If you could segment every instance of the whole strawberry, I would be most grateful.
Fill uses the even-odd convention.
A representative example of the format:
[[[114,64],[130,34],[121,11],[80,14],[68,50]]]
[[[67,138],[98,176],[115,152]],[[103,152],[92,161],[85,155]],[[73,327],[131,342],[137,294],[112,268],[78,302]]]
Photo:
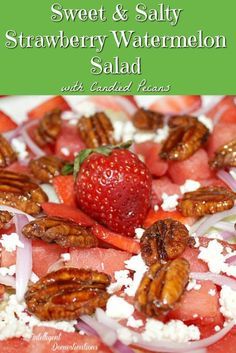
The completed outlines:
[[[78,205],[82,210],[102,224],[106,225],[110,229],[116,232],[129,236],[133,236],[135,228],[142,226],[148,210],[150,206],[152,181],[150,173],[146,166],[139,160],[137,156],[128,150],[123,148],[120,149],[107,146],[98,148],[99,153],[92,150],[86,150],[82,151],[75,161],[75,170],[79,168],[76,178],[75,185],[76,196]]]

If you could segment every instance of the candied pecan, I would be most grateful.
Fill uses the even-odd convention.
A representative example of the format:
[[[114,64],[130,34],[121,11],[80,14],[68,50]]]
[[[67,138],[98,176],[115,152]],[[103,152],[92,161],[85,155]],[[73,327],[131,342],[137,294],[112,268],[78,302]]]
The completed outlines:
[[[84,248],[96,247],[98,243],[96,238],[91,231],[90,227],[81,226],[69,220],[57,217],[44,217],[39,219],[32,221],[23,227],[22,232],[27,238],[32,239],[41,239],[49,243],[54,242],[64,247],[70,247],[74,246]]]
[[[39,180],[43,182],[52,182],[53,177],[57,176],[60,174],[61,170],[65,163],[62,160],[55,156],[43,156],[39,158],[34,160],[30,160],[29,167],[33,175]]]
[[[135,296],[135,300],[137,308],[148,316],[153,317],[158,317],[159,315],[168,313],[180,299],[188,282],[189,278],[190,267],[188,261],[182,258],[177,258],[177,259],[170,261],[163,265],[158,262],[152,265],[148,271],[144,275]]]
[[[17,156],[15,152],[12,148],[8,141],[1,135],[0,136],[0,167],[4,168],[8,166],[17,160]]]
[[[76,319],[81,315],[87,314],[89,315],[93,314],[98,307],[104,308],[109,297],[109,295],[106,291],[107,286],[110,284],[110,278],[107,274],[95,271],[75,268],[63,268],[57,271],[52,272],[43,277],[36,283],[30,286],[25,296],[25,300],[29,311],[35,314],[41,320],[71,320]]]
[[[0,229],[4,228],[4,226],[10,222],[13,217],[13,216],[10,212],[6,211],[0,211]]]
[[[222,146],[215,152],[215,156],[213,160],[210,163],[211,167],[215,169],[218,169],[228,167],[236,167],[236,139]]]
[[[9,206],[17,208],[29,214],[36,215],[42,210],[40,205],[48,200],[47,196],[41,188],[30,179],[27,175],[19,174],[9,171],[4,170],[0,170],[0,204]]]
[[[169,219],[160,220],[154,223],[153,225],[146,229],[140,241],[142,258],[145,262],[149,266],[157,262],[167,261],[175,258],[181,255],[190,241],[189,233],[187,229],[184,224],[175,220],[169,218]]]
[[[153,111],[147,110],[141,108],[137,110],[137,111],[132,118],[133,123],[136,128],[143,130],[149,130],[154,131],[158,129],[158,128],[162,128],[164,123],[164,115],[161,114]]]
[[[88,148],[95,148],[104,145],[112,144],[116,144],[113,134],[114,130],[112,124],[110,120],[105,113],[99,112],[90,117],[82,117],[78,122],[78,130],[83,141]]]
[[[197,119],[197,118],[191,116],[185,115],[179,115],[181,116],[176,115],[178,116],[173,116],[169,118],[168,124],[170,128],[174,128],[182,126],[187,126],[196,123]]]
[[[61,130],[61,126],[62,122],[61,117],[61,112],[58,110],[53,110],[55,111],[46,114],[40,121],[38,126],[35,131],[34,136],[34,138],[37,144],[41,147],[43,147],[48,144],[53,144],[58,136]]]
[[[188,125],[179,126],[171,130],[167,140],[165,142],[160,153],[160,157],[163,159],[172,160],[184,160],[188,158],[196,152],[206,141],[209,135],[209,130],[200,122],[196,120],[192,123]]]
[[[234,206],[234,202],[236,198],[236,193],[235,193],[224,187],[212,186],[207,187],[202,187],[192,192],[188,192],[184,194],[182,199],[179,201],[178,208],[184,216],[196,217],[203,216],[207,214],[211,214],[229,209]]]

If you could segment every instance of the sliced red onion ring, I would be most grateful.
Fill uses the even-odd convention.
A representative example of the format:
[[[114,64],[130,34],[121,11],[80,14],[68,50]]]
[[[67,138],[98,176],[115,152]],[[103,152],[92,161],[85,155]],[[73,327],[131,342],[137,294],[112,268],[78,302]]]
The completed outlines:
[[[225,262],[231,265],[236,265],[236,255],[231,255],[233,256],[228,257]]]
[[[28,218],[24,215],[15,215],[15,221],[16,231],[19,237],[19,240],[23,243],[24,247],[23,248],[17,247],[16,256],[16,296],[18,301],[22,301],[28,285],[28,282],[31,276],[32,272],[32,243],[30,239],[25,238],[21,231],[24,225],[28,224]]]
[[[236,291],[236,280],[224,275],[215,274],[210,272],[202,272],[204,273],[197,272],[193,272],[190,274],[191,278],[198,280],[202,280],[207,281],[207,280],[211,281],[217,285],[221,286],[225,285],[230,287],[231,289]]]
[[[16,286],[16,282],[14,277],[9,275],[3,276],[4,275],[0,275],[0,284],[2,284],[6,286],[9,286],[15,288]]]
[[[136,332],[133,332],[134,339],[135,343],[134,344],[135,347],[147,349],[153,352],[178,353],[205,353],[206,349],[205,348],[215,343],[221,339],[232,329],[235,324],[234,321],[229,322],[224,328],[215,334],[207,338],[198,341],[182,343],[173,342],[165,341],[152,340],[151,342],[148,342],[143,339],[142,335]],[[96,316],[100,324],[106,327],[110,330],[115,330],[123,327],[119,323],[112,319],[107,317],[104,311],[100,309],[96,311]],[[98,331],[96,331],[100,337],[101,337]]]
[[[228,110],[228,106],[226,104],[223,106],[218,110],[213,118],[214,126],[217,125],[223,113],[227,110]]]
[[[236,192],[236,181],[230,174],[223,170],[221,170],[217,172],[217,175],[219,179],[220,179],[227,185],[232,189],[232,191]]]
[[[223,96],[201,96],[202,103],[202,107],[196,112],[195,111],[196,116],[202,115],[206,115],[207,117],[207,113],[217,104],[225,97]]]
[[[58,260],[50,266],[49,267],[47,273],[53,272],[58,270],[64,267],[65,265],[65,261],[61,258]]]
[[[214,228],[220,229],[227,232],[231,233],[231,237],[234,232],[236,235],[236,231],[233,223],[229,222],[228,222],[220,221],[222,222],[217,222],[214,226]]]
[[[117,336],[116,332],[103,324],[98,322],[98,321],[87,315],[84,315],[79,318],[83,321],[93,329],[95,330],[102,340],[103,342],[109,346],[113,346],[117,340]]]
[[[28,221],[30,221],[35,220],[33,219],[35,218],[30,215],[21,211],[20,210],[9,206],[1,205],[0,206],[0,211],[7,211],[14,214],[19,215],[23,215],[27,217]]]
[[[28,131],[29,128],[38,124],[38,122],[39,121],[35,120],[26,125],[25,126],[22,130],[22,137],[23,137],[25,142],[37,158],[41,157],[45,155],[45,152],[32,140],[27,131]]]
[[[16,128],[16,129],[3,133],[3,135],[10,143],[12,139],[16,137],[18,137],[21,132],[21,131],[24,126],[22,123],[21,125]]]
[[[205,235],[206,231],[210,228],[214,226],[216,223],[225,218],[231,216],[236,215],[236,206],[234,206],[234,207],[229,210],[228,210],[221,212],[216,213],[212,215],[203,217],[197,229],[196,230],[196,226],[195,229],[196,236],[200,236]]]

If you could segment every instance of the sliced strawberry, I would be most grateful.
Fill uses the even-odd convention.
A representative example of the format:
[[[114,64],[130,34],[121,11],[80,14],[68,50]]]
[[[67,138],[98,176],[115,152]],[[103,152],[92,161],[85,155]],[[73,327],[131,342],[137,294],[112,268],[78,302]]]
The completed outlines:
[[[161,177],[163,178],[153,180],[152,185],[152,189],[156,197],[157,203],[160,205],[162,202],[162,194],[165,193],[168,195],[179,194],[177,195],[181,196],[180,187],[179,185],[172,183],[172,181],[167,177]]]
[[[62,130],[58,138],[57,139],[55,147],[55,153],[57,156],[70,161],[73,161],[76,154],[82,150],[85,149],[85,145],[81,139],[81,138],[78,133],[76,126],[72,126],[68,124],[63,124]]]
[[[208,156],[205,150],[201,149],[194,153],[191,157],[186,160],[182,161],[178,161],[170,163],[169,170],[169,174],[174,183],[180,184],[184,184],[187,179],[192,179],[200,181],[207,179],[211,177],[211,171],[209,167],[208,160]]]
[[[165,114],[186,114],[194,111],[201,107],[201,97],[199,96],[166,96],[158,99],[150,105],[149,109],[152,110]]]
[[[193,224],[194,220],[193,218],[187,217],[183,217],[181,213],[178,211],[174,211],[170,212],[164,211],[160,208],[158,211],[150,210],[143,224],[145,228],[149,227],[150,226],[157,221],[160,220],[168,218],[172,218],[181,222],[185,224],[189,224],[189,225]]]
[[[101,240],[108,244],[109,244],[119,249],[126,251],[130,253],[138,254],[140,251],[140,245],[134,239],[126,237],[122,235],[112,232],[104,227],[96,223],[93,227],[93,232],[96,237]]]
[[[67,205],[72,207],[76,207],[75,197],[74,188],[74,178],[71,174],[67,176],[57,176],[53,178],[53,185],[60,201]]]
[[[114,249],[93,248],[89,249],[82,249],[70,248],[70,254],[71,256],[70,261],[67,262],[67,266],[70,266],[80,268],[90,269],[99,271],[104,272],[112,276],[113,276],[115,271],[119,271],[124,269],[125,265],[124,266],[124,261],[130,259],[131,254],[127,252]]]
[[[42,207],[45,213],[50,216],[56,216],[71,220],[83,226],[91,226],[96,222],[83,212],[80,209],[65,205],[66,204],[59,204],[48,202],[42,204]]]
[[[219,295],[217,292],[216,286],[210,281],[203,281],[198,283],[200,283],[202,287],[198,290],[185,291],[181,300],[177,306],[169,313],[168,318],[173,319],[181,320],[189,324],[193,323],[197,324],[199,323],[202,325],[222,325],[223,321],[222,316],[219,309]],[[215,291],[215,295],[213,296],[209,294],[210,289]]]
[[[220,123],[215,126],[212,134],[209,139],[207,144],[209,157],[211,158],[214,156],[214,152],[220,147],[234,139],[235,139],[236,135],[236,124],[224,123]]]
[[[2,133],[15,129],[17,126],[17,124],[6,114],[2,111],[0,111],[0,133]]]
[[[28,115],[29,119],[38,119],[42,118],[45,114],[50,112],[56,109],[63,111],[71,110],[71,108],[65,99],[61,96],[54,96],[36,107],[29,112],[28,111]]]
[[[168,168],[168,163],[160,158],[159,154],[161,149],[161,145],[154,142],[149,141],[147,142],[142,143],[138,144],[135,144],[134,147],[136,153],[143,156],[144,158],[145,163],[153,176],[158,176],[156,177],[162,176],[167,172]]]

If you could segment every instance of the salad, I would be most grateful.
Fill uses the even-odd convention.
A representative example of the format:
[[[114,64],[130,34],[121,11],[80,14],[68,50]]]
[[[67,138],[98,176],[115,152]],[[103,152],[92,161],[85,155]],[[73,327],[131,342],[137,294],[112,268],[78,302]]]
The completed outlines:
[[[199,353],[234,353],[236,344],[236,142],[236,96],[197,96],[143,97],[121,96],[61,97],[43,98],[43,102],[33,108],[27,105],[29,97],[17,97],[21,104],[13,116],[8,115],[14,105],[14,97],[1,97],[0,106],[6,109],[0,113],[0,353],[28,352],[65,352],[132,353],[136,352]]]

